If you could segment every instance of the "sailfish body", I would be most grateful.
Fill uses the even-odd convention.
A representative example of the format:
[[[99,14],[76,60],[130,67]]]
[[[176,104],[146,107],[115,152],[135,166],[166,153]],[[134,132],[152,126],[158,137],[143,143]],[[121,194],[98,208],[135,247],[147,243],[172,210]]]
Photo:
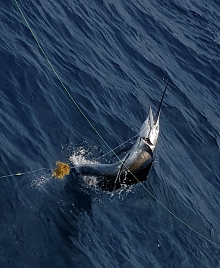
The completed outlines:
[[[146,120],[143,123],[140,129],[139,135],[131,149],[124,158],[112,164],[84,164],[75,166],[76,171],[85,176],[94,176],[98,177],[98,183],[101,188],[109,191],[120,188],[122,184],[131,184],[136,183],[140,180],[137,177],[142,171],[146,170],[144,178],[146,179],[149,170],[153,161],[153,153],[155,149],[159,133],[159,115],[156,122],[154,120],[151,108]]]
[[[159,121],[161,108],[165,93],[167,89],[168,83],[167,83],[161,99],[159,107],[155,119],[153,115],[151,107],[150,107],[148,116],[141,126],[140,131],[138,137],[135,142],[131,149],[123,159],[119,159],[119,156],[117,162],[112,164],[87,164],[79,165],[75,166],[76,171],[82,175],[89,176],[94,176],[98,177],[98,185],[104,190],[112,191],[112,190],[120,188],[123,184],[127,185],[136,183],[140,181],[146,180],[149,172],[152,165],[153,159],[153,154],[156,147],[157,142],[159,134]]]

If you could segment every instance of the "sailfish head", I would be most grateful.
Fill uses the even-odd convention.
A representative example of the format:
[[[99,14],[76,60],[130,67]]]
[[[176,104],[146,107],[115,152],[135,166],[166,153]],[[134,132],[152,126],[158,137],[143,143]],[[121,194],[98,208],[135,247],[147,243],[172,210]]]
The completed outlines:
[[[159,133],[159,116],[160,114],[154,119],[151,107],[150,108],[149,113],[147,118],[142,125],[139,134],[140,138],[142,138],[149,146],[152,150],[154,150],[156,145]]]
[[[157,141],[159,133],[159,121],[160,113],[163,101],[168,85],[168,81],[167,81],[158,109],[155,119],[154,119],[151,107],[147,118],[142,125],[140,131],[139,135],[148,145],[152,150],[152,152],[155,148]]]

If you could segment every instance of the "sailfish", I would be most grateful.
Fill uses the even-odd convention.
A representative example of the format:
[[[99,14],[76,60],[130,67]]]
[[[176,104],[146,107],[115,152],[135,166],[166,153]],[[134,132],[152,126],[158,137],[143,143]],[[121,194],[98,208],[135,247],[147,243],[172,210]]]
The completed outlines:
[[[146,180],[152,165],[154,157],[154,150],[155,150],[159,134],[159,122],[161,110],[162,105],[165,93],[167,89],[168,84],[167,84],[163,93],[155,118],[154,119],[153,112],[150,106],[149,111],[147,118],[143,123],[141,127],[136,141],[129,152],[120,160],[118,156],[118,161],[114,163],[110,164],[83,164],[75,165],[75,170],[80,174],[84,176],[93,176],[97,177],[97,183],[99,187],[104,190],[111,191],[121,188],[124,185],[129,185],[137,183]]]

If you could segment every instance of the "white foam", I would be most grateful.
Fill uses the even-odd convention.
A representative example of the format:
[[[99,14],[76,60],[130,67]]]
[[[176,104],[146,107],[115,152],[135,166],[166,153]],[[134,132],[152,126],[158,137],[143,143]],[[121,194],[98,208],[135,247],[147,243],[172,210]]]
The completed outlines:
[[[98,181],[96,177],[92,176],[83,176],[83,179],[88,186],[90,186],[97,187]]]
[[[100,163],[94,159],[88,159],[87,157],[91,156],[91,152],[88,152],[85,148],[81,147],[80,147],[75,151],[74,151],[72,155],[71,155],[69,159],[72,164],[77,168],[77,165],[86,164],[95,164]],[[98,181],[96,177],[92,176],[82,176],[83,179],[88,186],[91,186],[96,187]]]
[[[86,164],[95,164],[100,163],[98,162],[94,159],[88,159],[87,157],[91,155],[91,153],[87,151],[82,147],[80,147],[75,151],[74,151],[72,155],[69,159],[71,163],[75,165]]]

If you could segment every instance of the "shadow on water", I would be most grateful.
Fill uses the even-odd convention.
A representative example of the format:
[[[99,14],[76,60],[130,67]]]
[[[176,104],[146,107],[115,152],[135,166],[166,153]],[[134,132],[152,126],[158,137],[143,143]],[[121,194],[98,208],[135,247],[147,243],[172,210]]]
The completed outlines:
[[[87,185],[81,178],[72,172],[65,178],[65,184],[63,188],[60,193],[61,197],[60,201],[56,206],[53,212],[51,223],[54,227],[57,233],[57,237],[53,239],[57,249],[52,250],[52,252],[57,252],[57,256],[53,265],[53,267],[75,267],[79,268],[90,267],[94,267],[89,257],[84,252],[79,238],[82,231],[81,222],[85,215],[92,219],[92,205],[95,193],[94,188]],[[50,262],[47,264],[52,267]],[[46,259],[49,261],[49,258]]]
[[[47,217],[47,223],[48,227],[46,228],[51,241],[52,245],[49,243],[47,250],[49,255],[45,257],[44,262],[41,267],[92,267],[90,262],[86,255],[82,252],[78,237],[79,237],[80,233],[79,219],[86,213],[86,214],[90,215],[91,208],[92,204],[92,190],[86,186],[82,180],[72,174],[66,177],[66,181],[63,190],[61,190],[61,198],[53,208],[50,215],[46,211]],[[50,258],[55,255],[52,259]],[[51,235],[53,233],[56,235]]]
[[[25,176],[18,180],[11,191],[1,191],[2,201],[4,205],[1,206],[1,222],[0,226],[2,231],[0,237],[1,244],[0,251],[0,267],[32,267],[36,268],[41,267],[91,267],[90,262],[81,250],[78,242],[79,230],[79,219],[81,214],[86,213],[90,214],[92,199],[91,191],[84,186],[79,179],[70,175],[67,181],[56,180],[52,178],[45,184],[41,187],[36,185],[32,185],[33,179],[31,176]]]
[[[67,179],[67,180],[64,191],[66,192],[64,194],[66,198],[66,205],[69,206],[70,210],[73,210],[76,214],[75,213],[76,217],[84,211],[88,212],[91,210],[92,196],[92,192],[90,188],[86,187],[86,184],[81,180],[77,176],[74,172],[71,172]]]

